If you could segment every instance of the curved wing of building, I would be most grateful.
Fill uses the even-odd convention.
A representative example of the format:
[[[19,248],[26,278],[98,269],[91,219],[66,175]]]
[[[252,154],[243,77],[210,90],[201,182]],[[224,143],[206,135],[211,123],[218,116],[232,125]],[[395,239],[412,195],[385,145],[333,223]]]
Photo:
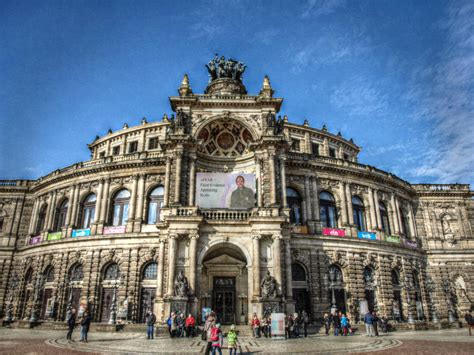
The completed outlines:
[[[267,76],[258,95],[249,95],[241,79],[246,66],[239,62],[217,57],[207,65],[211,78],[205,94],[194,94],[185,75],[177,95],[169,98],[173,114],[157,122],[142,121],[140,125],[111,132],[89,144],[92,159],[53,172],[34,181],[0,180],[0,312],[7,321],[62,321],[74,306],[80,314],[86,309],[91,310],[95,322],[144,322],[145,313],[152,308],[159,320],[165,320],[172,311],[195,314],[200,321],[206,310],[213,309],[222,323],[247,324],[255,312],[260,316],[273,312],[307,311],[314,321],[321,319],[324,313],[339,311],[347,313],[351,319],[360,318],[369,310],[401,322],[456,322],[472,305],[474,292],[471,280],[474,274],[473,195],[468,185],[413,185],[389,173],[358,162],[359,146],[338,134],[294,123],[278,115],[283,100],[276,97]]]

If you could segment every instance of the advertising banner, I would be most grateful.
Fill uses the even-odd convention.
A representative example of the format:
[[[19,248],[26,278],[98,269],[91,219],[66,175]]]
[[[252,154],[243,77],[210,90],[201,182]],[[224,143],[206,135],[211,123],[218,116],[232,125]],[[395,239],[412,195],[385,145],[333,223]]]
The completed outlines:
[[[399,244],[400,242],[400,238],[396,236],[386,236],[386,239],[384,239],[388,242],[395,243]]]
[[[279,339],[284,339],[285,335],[285,314],[283,313],[271,313],[271,330],[272,338]]]
[[[370,232],[363,232],[359,231],[358,234],[358,238],[360,239],[373,240],[377,240],[377,236],[376,233]]]
[[[72,237],[79,237],[90,236],[90,233],[91,235],[90,229],[76,229],[72,231]]]
[[[345,234],[345,230],[340,229],[328,228],[323,228],[322,233],[323,235],[330,236],[338,236],[343,237],[347,234]]]
[[[256,185],[254,174],[236,173],[229,174],[223,173],[196,173],[196,204],[202,208],[219,208],[242,209],[246,209],[254,207],[256,201],[255,197]]]
[[[418,242],[414,241],[405,240],[405,245],[411,248],[417,248],[417,243]]]
[[[57,240],[61,239],[62,232],[56,232],[52,233],[48,233],[47,238],[48,241],[53,240]]]
[[[42,240],[41,234],[37,236],[31,237],[29,243],[31,245],[37,244],[41,242]]]
[[[127,226],[107,226],[109,227],[104,227],[103,231],[103,235],[118,234],[120,234],[125,233],[126,227]]]

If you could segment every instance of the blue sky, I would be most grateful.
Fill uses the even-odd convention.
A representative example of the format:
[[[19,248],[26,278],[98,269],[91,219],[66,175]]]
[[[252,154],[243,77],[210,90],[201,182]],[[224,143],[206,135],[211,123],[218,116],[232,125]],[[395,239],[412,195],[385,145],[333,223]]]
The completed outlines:
[[[306,117],[315,128],[326,124],[331,132],[340,132],[363,148],[359,161],[391,172],[413,183],[474,183],[474,1],[356,1],[334,0],[286,1],[53,1],[16,1],[0,0],[0,179],[35,179],[58,168],[89,159],[87,144],[110,128],[117,131],[126,123],[136,126],[144,116],[150,121],[159,120],[164,112],[170,113],[168,96],[175,94],[184,73],[188,73],[194,92],[203,92],[209,77],[204,65],[217,53],[244,61],[248,66],[243,80],[249,93],[258,93],[264,75],[268,74],[277,96],[285,99],[281,112],[293,122],[302,124]]]

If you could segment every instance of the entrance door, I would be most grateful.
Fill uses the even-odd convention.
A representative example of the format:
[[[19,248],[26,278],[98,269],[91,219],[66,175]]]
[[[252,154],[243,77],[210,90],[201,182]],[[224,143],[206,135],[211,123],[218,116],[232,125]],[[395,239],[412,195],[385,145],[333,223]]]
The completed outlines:
[[[72,291],[72,306],[75,307],[76,311],[76,314],[78,314],[80,305],[80,302],[82,290],[81,288],[73,288]]]
[[[374,311],[375,305],[375,294],[374,290],[370,290],[366,289],[365,292],[365,299],[366,299],[368,303],[368,307],[370,312]]]
[[[43,297],[41,309],[40,319],[46,319],[46,312],[48,304],[49,299],[52,297],[52,289],[45,289],[43,292]]]
[[[140,323],[144,323],[145,321],[145,317],[148,310],[153,310],[153,306],[155,298],[156,292],[156,288],[142,288],[141,295],[140,316],[139,320],[137,321]]]
[[[101,313],[101,317],[100,321],[103,323],[107,323],[109,321],[112,302],[113,292],[113,288],[103,288],[102,296]]]
[[[214,277],[213,302],[213,309],[216,313],[217,319],[222,324],[235,324],[235,277]]]
[[[311,302],[309,292],[305,289],[297,288],[293,288],[293,295],[295,303],[295,309],[297,312],[306,311],[308,315],[309,314],[311,313],[310,300]]]

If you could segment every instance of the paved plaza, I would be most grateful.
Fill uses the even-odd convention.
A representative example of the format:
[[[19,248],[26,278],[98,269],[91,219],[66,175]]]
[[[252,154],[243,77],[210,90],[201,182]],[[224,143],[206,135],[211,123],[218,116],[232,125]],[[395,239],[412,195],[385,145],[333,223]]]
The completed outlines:
[[[474,354],[474,337],[468,337],[466,329],[454,329],[452,330],[405,332],[397,332],[375,338],[368,338],[363,335],[356,335],[348,337],[339,337],[319,335],[311,335],[307,339],[273,340],[262,338],[257,339],[246,337],[240,339],[243,354],[326,354],[349,353],[404,354],[422,353],[437,354]],[[48,330],[7,329],[3,327],[0,331],[0,354],[69,354],[92,353],[96,354],[105,353],[125,354],[140,353],[147,354],[151,353],[168,354],[204,354],[206,343],[199,338],[189,339],[171,339],[167,337],[159,337],[152,340],[147,340],[145,334],[92,332],[87,343],[78,342],[79,332],[75,331],[73,343],[68,343],[65,336],[65,332]],[[228,350],[224,349],[223,353],[228,355]]]

